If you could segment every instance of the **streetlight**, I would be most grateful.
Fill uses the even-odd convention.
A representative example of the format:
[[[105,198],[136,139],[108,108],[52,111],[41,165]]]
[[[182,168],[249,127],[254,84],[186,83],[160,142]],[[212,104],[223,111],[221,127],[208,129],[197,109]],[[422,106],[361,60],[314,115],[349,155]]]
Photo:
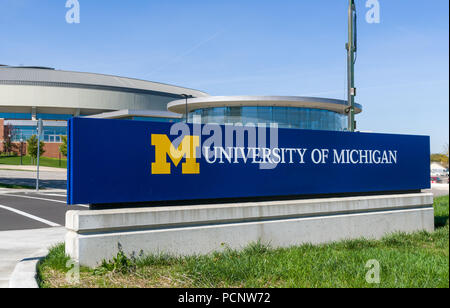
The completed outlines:
[[[43,123],[42,119],[38,119],[37,130],[37,165],[36,184],[36,191],[39,191],[39,173],[40,155],[40,139],[43,132]]]
[[[357,16],[356,9],[355,0],[349,0],[348,17],[348,43],[346,44],[347,54],[347,78],[348,90],[347,94],[348,100],[348,107],[346,110],[348,114],[348,129],[351,133],[355,131],[355,99],[356,93],[354,71],[354,67],[356,59],[357,43]]]
[[[191,95],[185,94],[181,94],[181,96],[185,98],[185,105],[186,121],[186,125],[188,122],[188,100],[189,98],[193,98],[193,96]]]
[[[11,151],[12,149],[12,143],[11,138],[12,136],[10,132],[8,135],[8,146],[7,150]],[[11,152],[10,152],[8,153],[7,154],[7,155],[11,155]]]

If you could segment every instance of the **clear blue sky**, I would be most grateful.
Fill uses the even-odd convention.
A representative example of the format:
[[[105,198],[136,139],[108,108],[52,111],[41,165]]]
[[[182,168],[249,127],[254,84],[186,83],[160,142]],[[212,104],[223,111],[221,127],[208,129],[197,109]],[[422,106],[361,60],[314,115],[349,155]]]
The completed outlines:
[[[14,65],[35,65],[50,66],[59,69],[112,74],[174,84],[202,90],[214,95],[296,95],[317,96],[344,99],[346,83],[346,52],[344,48],[347,34],[347,0],[317,0],[267,1],[263,0],[189,1],[163,1],[79,0],[81,7],[81,24],[69,24],[65,22],[65,0],[0,0],[0,63]],[[357,102],[364,106],[364,112],[357,117],[359,129],[382,132],[430,135],[432,139],[432,152],[441,152],[449,139],[449,0],[379,0],[381,7],[381,24],[369,24],[365,22],[366,0],[356,0],[359,13],[359,49],[356,73],[358,92]]]

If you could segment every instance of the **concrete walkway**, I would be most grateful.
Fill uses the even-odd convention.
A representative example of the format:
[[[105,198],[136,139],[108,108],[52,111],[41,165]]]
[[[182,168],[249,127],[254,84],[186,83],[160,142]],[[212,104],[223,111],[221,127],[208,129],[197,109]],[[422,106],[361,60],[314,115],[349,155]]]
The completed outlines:
[[[25,170],[26,168],[36,168],[32,166],[23,166],[24,170],[12,169],[12,167],[16,168],[21,166],[12,166],[11,169],[1,169],[5,166],[0,164],[0,183],[4,184],[15,185],[19,185],[33,187],[35,186],[36,170]],[[40,184],[41,188],[54,189],[65,189],[67,185],[66,186],[67,173],[66,169],[61,170],[56,168],[50,168],[52,171],[48,171],[48,167],[46,168],[42,169],[40,167]]]
[[[431,187],[432,187],[431,191],[432,191],[435,197],[443,196],[448,195],[449,195],[449,184],[432,184]]]
[[[52,228],[34,230],[14,231],[10,231],[0,232],[0,288],[9,288],[9,280],[17,264],[24,259],[31,257],[35,257],[37,253],[59,243],[63,243],[65,238],[66,230],[64,227]]]
[[[22,165],[4,165],[0,164],[0,170],[6,170],[25,171],[29,171],[36,172],[37,168],[36,166]],[[41,171],[48,172],[52,172],[67,173],[67,169],[63,168],[59,168],[49,167],[40,166],[39,169]]]

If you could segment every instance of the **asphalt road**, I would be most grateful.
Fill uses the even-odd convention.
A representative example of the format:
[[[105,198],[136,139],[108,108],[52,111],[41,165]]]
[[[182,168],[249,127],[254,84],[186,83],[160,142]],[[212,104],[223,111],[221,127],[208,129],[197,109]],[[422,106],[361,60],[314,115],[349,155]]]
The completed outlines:
[[[38,193],[33,191],[27,192],[23,191],[17,192],[10,190],[0,192],[0,231],[15,230],[25,230],[64,226],[65,224],[65,215],[68,210],[88,210],[88,207],[84,205],[78,206],[67,206],[65,191],[43,191]]]

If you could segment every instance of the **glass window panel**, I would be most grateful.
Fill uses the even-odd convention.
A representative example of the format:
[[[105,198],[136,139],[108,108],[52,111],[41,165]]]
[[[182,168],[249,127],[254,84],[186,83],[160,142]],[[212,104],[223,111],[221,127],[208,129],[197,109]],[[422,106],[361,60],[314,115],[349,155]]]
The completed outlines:
[[[61,138],[59,137],[67,135],[67,127],[44,127],[43,136],[43,142],[60,142]],[[33,136],[37,134],[36,127],[30,126],[14,126],[14,135],[12,138],[14,142],[20,142],[21,138],[24,142]]]
[[[48,120],[68,120],[74,117],[73,115],[63,114],[37,114],[36,117],[37,119]]]
[[[341,131],[345,129],[346,121],[346,116],[332,111],[307,108],[281,107],[262,107],[231,107],[209,108],[194,111],[190,113],[190,119],[195,114],[201,116],[201,123],[208,123],[227,124],[240,123],[247,124],[251,123],[255,124],[262,123],[269,125],[274,122],[278,124],[280,128],[295,128],[321,130],[336,130]]]
[[[133,120],[140,121],[146,121],[157,122],[161,122],[174,123],[179,122],[183,119],[172,118],[168,118],[152,117],[133,117]],[[183,121],[185,120],[184,118]]]
[[[31,114],[23,113],[0,113],[0,118],[10,120],[31,120],[32,117]]]

